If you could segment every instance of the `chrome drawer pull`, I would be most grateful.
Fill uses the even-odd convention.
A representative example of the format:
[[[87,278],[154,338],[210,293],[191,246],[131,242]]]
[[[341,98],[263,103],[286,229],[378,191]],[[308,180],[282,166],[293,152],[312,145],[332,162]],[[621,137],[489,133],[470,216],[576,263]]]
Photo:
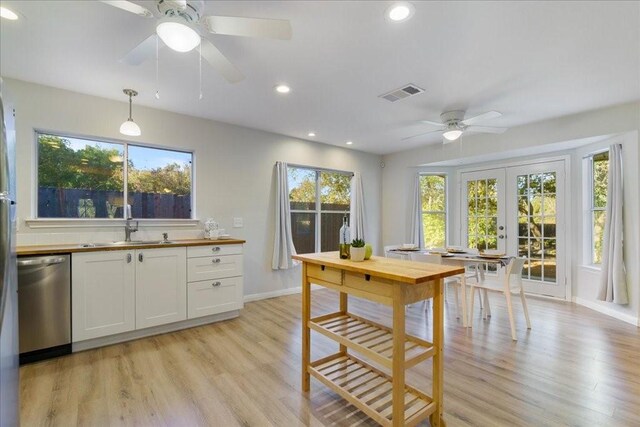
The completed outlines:
[[[213,247],[211,248],[212,252],[218,252],[222,249],[219,247]]]
[[[218,258],[214,258],[212,261],[212,263],[216,264],[221,262],[222,261]]]
[[[221,285],[221,282],[219,281],[215,282],[213,282],[212,285],[213,287],[217,287]]]
[[[127,263],[131,263],[132,259],[132,256],[129,252],[127,255]]]

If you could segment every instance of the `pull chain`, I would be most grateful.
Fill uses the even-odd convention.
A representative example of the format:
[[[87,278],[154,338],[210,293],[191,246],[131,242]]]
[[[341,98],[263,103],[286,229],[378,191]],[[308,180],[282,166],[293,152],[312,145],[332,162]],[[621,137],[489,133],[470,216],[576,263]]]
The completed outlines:
[[[202,37],[199,46],[199,100],[203,100],[202,85]]]
[[[155,95],[156,99],[160,99],[159,90],[159,38],[160,37],[156,36],[156,91]]]

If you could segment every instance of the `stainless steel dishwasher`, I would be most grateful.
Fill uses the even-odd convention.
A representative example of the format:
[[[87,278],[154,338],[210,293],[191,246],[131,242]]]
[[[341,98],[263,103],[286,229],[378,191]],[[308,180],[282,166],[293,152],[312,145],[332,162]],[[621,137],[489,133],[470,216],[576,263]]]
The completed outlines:
[[[48,255],[42,256],[19,257],[17,262],[18,268],[19,342],[20,364],[27,363],[48,358],[71,353],[71,290],[70,255]]]

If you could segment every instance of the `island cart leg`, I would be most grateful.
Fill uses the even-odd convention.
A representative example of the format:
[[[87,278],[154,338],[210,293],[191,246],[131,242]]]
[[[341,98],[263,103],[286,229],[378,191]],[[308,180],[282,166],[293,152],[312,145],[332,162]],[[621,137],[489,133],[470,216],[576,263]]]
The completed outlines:
[[[405,339],[405,315],[404,292],[404,284],[401,286],[394,286],[393,295],[393,341],[392,364],[392,426],[397,427],[404,426],[405,384],[405,349],[404,345]]]
[[[310,363],[310,331],[309,327],[310,313],[310,283],[307,276],[307,263],[303,261],[302,270],[302,340],[302,364],[301,368],[302,372],[302,391],[307,393],[310,389],[310,375],[308,371],[308,367]]]
[[[433,344],[435,351],[432,361],[433,365],[433,387],[432,392],[433,398],[436,403],[436,410],[430,417],[431,426],[446,426],[443,416],[443,370],[444,354],[443,350],[444,344],[444,325],[443,320],[444,298],[443,294],[444,288],[444,280],[439,278],[434,296],[433,311]]]
[[[345,292],[340,292],[340,310],[341,312],[346,314],[348,311],[348,294],[344,293]],[[348,348],[344,345],[340,344],[339,349],[340,353],[346,353]]]

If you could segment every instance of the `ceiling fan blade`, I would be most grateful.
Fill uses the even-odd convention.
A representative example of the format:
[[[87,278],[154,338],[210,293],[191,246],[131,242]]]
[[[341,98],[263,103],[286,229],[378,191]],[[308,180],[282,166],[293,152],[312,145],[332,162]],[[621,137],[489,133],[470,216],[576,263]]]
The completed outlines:
[[[156,50],[156,41],[158,36],[155,34],[153,34],[147,38],[126,54],[120,61],[130,65],[136,66],[151,58],[153,58]],[[160,48],[164,47],[164,42],[159,45]]]
[[[486,133],[491,133],[498,134],[503,133],[508,129],[506,128],[497,127],[481,126],[469,126],[465,128],[465,131],[471,132]]]
[[[466,126],[472,125],[474,123],[475,123],[496,118],[500,117],[503,115],[499,112],[495,111],[490,111],[485,113],[466,119],[465,119],[460,122]]]
[[[187,5],[187,0],[173,0],[176,5],[181,9],[183,10],[186,9]]]
[[[101,0],[101,2],[112,6],[138,15],[147,18],[153,18],[154,16],[150,11],[141,5],[124,0]]]
[[[205,18],[208,29],[211,33],[224,35],[268,38],[284,40],[290,40],[292,35],[291,26],[289,20],[252,18],[238,17],[216,16],[207,16]]]
[[[436,126],[442,128],[444,128],[446,125],[442,123],[431,121],[425,120],[421,120],[420,123]]]
[[[202,38],[201,45],[201,53],[203,58],[230,83],[235,83],[244,79],[243,75],[208,39]]]
[[[441,132],[441,130],[435,130],[415,135],[407,137],[400,139],[403,141],[408,140],[426,135],[438,132]]]

